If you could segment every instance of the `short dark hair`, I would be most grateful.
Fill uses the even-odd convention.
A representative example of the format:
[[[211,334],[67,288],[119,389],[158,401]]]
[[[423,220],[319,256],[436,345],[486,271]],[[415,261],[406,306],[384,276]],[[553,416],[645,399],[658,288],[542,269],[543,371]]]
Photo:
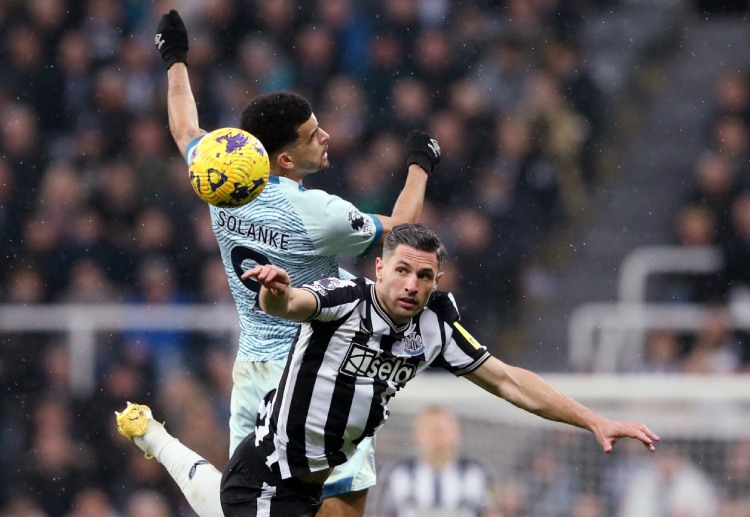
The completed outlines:
[[[435,232],[420,223],[405,223],[394,226],[384,240],[383,249],[383,256],[389,256],[394,252],[397,246],[403,244],[418,250],[428,252],[434,252],[438,261],[438,268],[441,267],[445,259],[447,252],[445,247]]]
[[[306,122],[312,116],[312,109],[308,101],[300,95],[284,91],[278,91],[259,96],[250,101],[243,111],[240,123],[240,128],[252,134],[260,140],[269,155],[274,155],[280,151],[286,146],[296,141],[299,136],[298,131],[299,126]]]

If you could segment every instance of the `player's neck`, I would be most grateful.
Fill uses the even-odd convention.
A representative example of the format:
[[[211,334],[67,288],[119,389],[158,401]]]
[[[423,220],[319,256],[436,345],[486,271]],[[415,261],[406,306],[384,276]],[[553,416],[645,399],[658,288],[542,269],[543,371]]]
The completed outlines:
[[[276,171],[272,169],[270,174],[272,174],[289,179],[297,183],[301,184],[306,174],[301,174],[297,171],[290,171],[286,170]]]

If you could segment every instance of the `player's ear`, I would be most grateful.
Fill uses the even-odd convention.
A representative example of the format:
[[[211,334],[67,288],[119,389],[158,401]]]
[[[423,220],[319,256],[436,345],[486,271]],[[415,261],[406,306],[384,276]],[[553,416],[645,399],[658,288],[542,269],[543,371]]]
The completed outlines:
[[[439,272],[436,276],[435,281],[435,285],[434,285],[432,290],[433,292],[437,289],[440,279],[443,277],[444,273],[445,272]]]
[[[284,170],[289,170],[294,168],[294,161],[292,156],[288,152],[284,151],[277,154],[276,161],[280,167]]]
[[[383,273],[384,263],[383,259],[380,257],[376,257],[375,269],[376,273],[376,279],[378,280],[382,280]]]

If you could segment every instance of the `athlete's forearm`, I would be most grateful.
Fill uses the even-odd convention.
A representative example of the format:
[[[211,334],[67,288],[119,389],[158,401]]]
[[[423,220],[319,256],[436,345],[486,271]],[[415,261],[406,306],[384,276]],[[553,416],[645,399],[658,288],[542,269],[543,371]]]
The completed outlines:
[[[593,431],[596,425],[603,417],[570,397],[559,391],[552,385],[534,372],[516,367],[509,367],[510,374],[514,379],[517,390],[511,390],[513,394],[505,397],[510,402],[526,410],[546,419],[564,423],[588,430]]]
[[[391,216],[394,220],[396,224],[411,222],[417,222],[420,218],[424,202],[428,174],[418,164],[410,164],[409,170],[405,184],[396,202]]]
[[[383,240],[393,226],[404,223],[418,222],[420,218],[424,202],[428,174],[418,164],[410,164],[409,170],[405,184],[395,203],[391,216],[379,216],[384,229],[383,236]]]
[[[190,85],[187,67],[184,63],[179,62],[171,66],[167,72],[168,78],[168,86],[167,101],[169,121],[169,127],[174,140],[183,156],[189,142],[205,132],[199,126],[197,107]]]
[[[264,286],[262,286],[259,295],[259,302],[261,309],[269,315],[286,319],[289,302],[289,294],[284,290],[270,289]]]
[[[492,357],[476,370],[467,376],[467,378],[489,392],[503,399],[520,408],[549,420],[561,422],[592,431],[605,418],[559,391],[548,382],[535,373],[525,369],[509,365]]]
[[[259,295],[259,301],[261,309],[269,315],[293,321],[304,321],[313,315],[317,307],[317,300],[312,293],[304,289],[295,288],[287,285],[285,288],[271,288],[267,285],[262,285]]]

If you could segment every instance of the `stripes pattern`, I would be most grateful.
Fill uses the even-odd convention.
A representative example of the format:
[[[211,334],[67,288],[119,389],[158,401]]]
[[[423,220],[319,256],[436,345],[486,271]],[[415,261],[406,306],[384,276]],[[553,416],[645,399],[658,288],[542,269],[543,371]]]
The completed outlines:
[[[384,496],[380,511],[382,515],[389,517],[479,517],[488,509],[491,483],[489,474],[481,464],[472,460],[462,459],[437,470],[426,464],[413,459],[408,459],[394,466],[387,477],[388,481],[384,491]]]
[[[325,469],[344,463],[354,453],[356,446],[364,437],[373,435],[388,417],[387,403],[409,380],[432,364],[437,364],[457,375],[463,375],[477,369],[489,356],[485,347],[477,347],[460,332],[455,331],[455,310],[445,311],[448,304],[431,302],[425,310],[405,325],[397,326],[392,322],[375,297],[374,284],[364,279],[347,280],[325,279],[306,286],[318,298],[318,311],[311,321],[302,324],[274,399],[272,410],[262,427],[270,429],[263,445],[274,448],[283,478]],[[435,292],[432,299],[440,301],[448,293]]]

